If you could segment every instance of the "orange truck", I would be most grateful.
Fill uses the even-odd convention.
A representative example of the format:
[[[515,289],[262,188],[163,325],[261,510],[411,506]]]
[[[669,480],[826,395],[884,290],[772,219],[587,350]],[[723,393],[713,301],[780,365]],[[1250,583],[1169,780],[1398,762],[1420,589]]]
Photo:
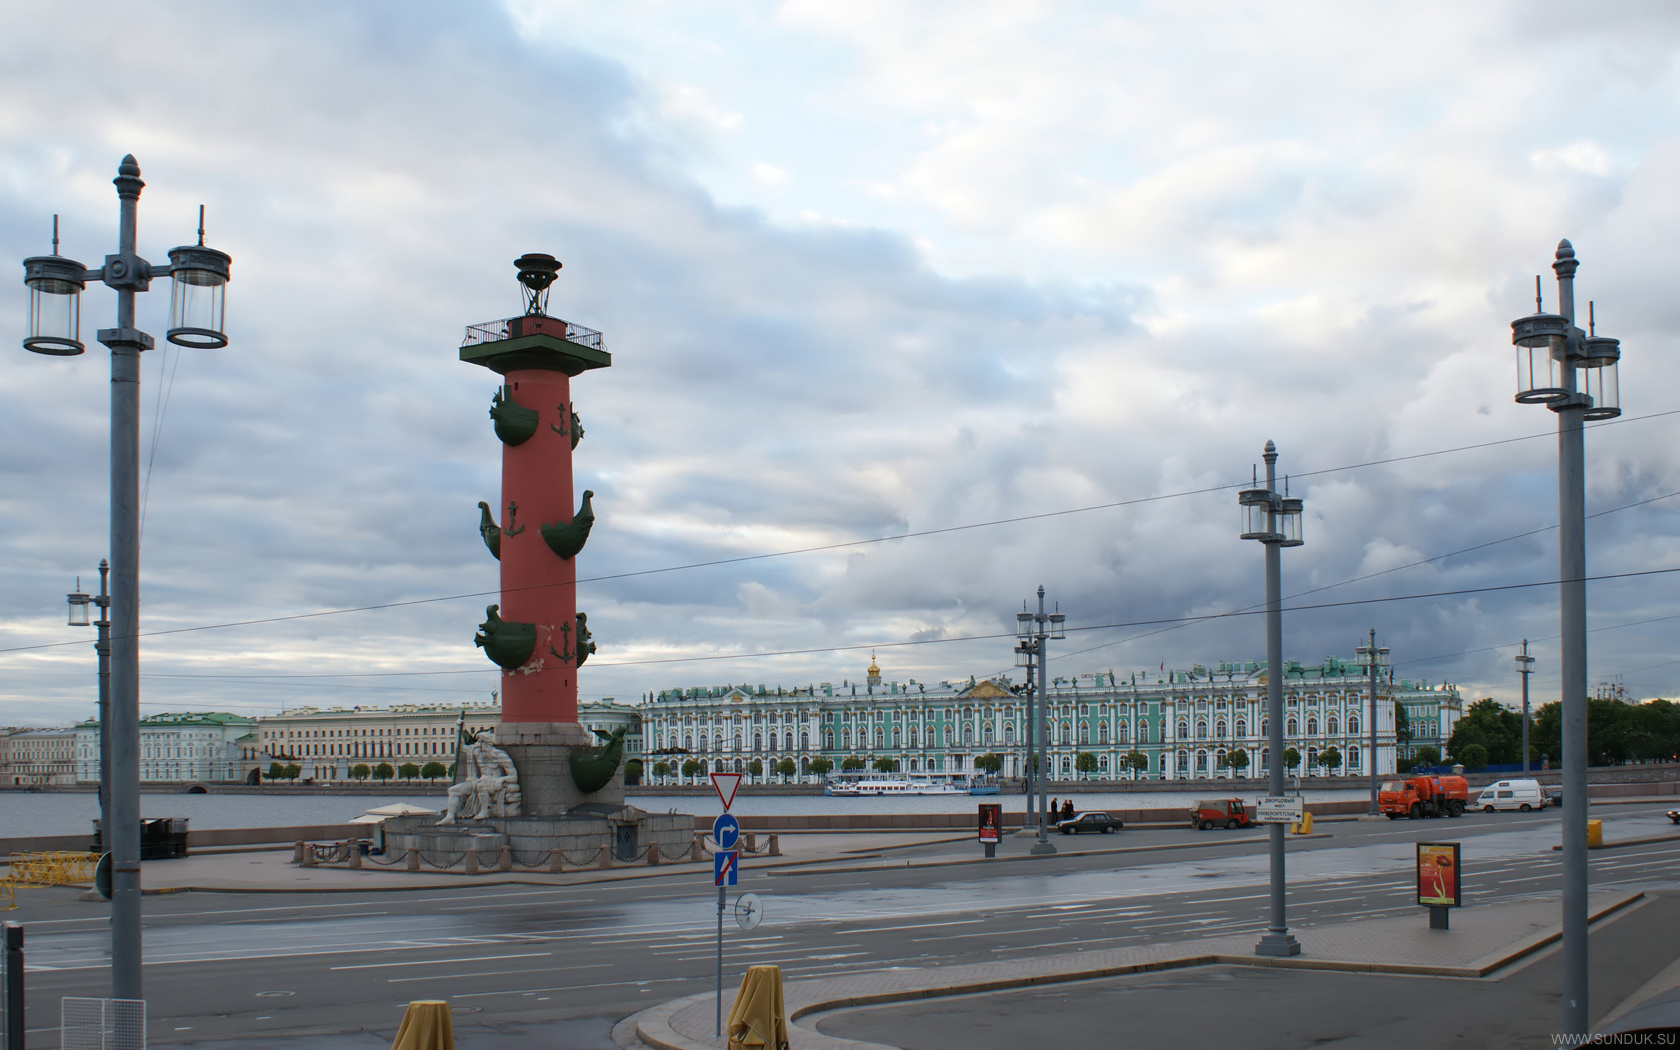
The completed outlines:
[[[1462,815],[1469,803],[1468,781],[1458,776],[1422,776],[1400,781],[1387,781],[1382,784],[1378,797],[1380,810],[1391,819],[1447,816],[1456,818]]]

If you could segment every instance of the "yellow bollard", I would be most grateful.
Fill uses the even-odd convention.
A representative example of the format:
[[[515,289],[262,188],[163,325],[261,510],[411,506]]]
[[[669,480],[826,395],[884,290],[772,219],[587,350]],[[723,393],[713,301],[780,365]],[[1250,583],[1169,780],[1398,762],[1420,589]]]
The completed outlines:
[[[1587,845],[1589,849],[1597,849],[1603,847],[1602,820],[1587,820]]]
[[[1294,833],[1300,835],[1312,834],[1313,828],[1313,816],[1311,812],[1303,811],[1301,820],[1293,826]]]
[[[727,1050],[782,1050],[788,1046],[788,1029],[779,967],[771,965],[757,965],[748,967],[726,1023]]]
[[[448,1002],[442,1000],[410,1001],[392,1045],[392,1050],[455,1050]]]

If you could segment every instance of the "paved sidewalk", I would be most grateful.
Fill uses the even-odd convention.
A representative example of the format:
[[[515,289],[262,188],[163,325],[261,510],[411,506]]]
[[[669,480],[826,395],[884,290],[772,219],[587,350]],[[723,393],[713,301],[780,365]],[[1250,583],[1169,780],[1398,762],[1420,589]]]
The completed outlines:
[[[1482,977],[1544,948],[1559,937],[1556,899],[1456,909],[1448,932],[1428,929],[1426,912],[1406,917],[1295,929],[1303,954],[1289,959],[1264,959],[1253,955],[1254,935],[1053,955],[978,964],[890,971],[789,982],[784,987],[793,1050],[879,1050],[879,1045],[825,1035],[815,1029],[816,1014],[837,1009],[1212,964],[1262,966],[1453,977]],[[716,998],[708,994],[672,1001],[638,1013],[617,1025],[613,1035],[621,1047],[653,1047],[659,1050],[712,1050],[724,1044],[714,1033]],[[1589,914],[1594,921],[1641,899],[1637,892],[1592,894]],[[734,996],[726,987],[722,1012],[727,1016]]]

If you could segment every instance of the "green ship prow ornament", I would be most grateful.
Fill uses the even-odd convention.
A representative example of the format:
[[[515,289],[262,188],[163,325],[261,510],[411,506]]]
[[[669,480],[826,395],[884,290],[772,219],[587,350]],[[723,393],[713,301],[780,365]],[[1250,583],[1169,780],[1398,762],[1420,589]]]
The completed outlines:
[[[586,489],[583,493],[582,503],[570,523],[542,524],[541,531],[544,541],[551,550],[561,558],[569,560],[582,550],[586,543],[595,519],[592,504],[593,491]]]
[[[479,625],[479,633],[474,637],[475,645],[484,649],[491,660],[506,670],[513,670],[522,666],[531,658],[536,642],[536,624],[501,620],[498,614],[499,605],[489,605],[486,610],[487,621]]]
[[[521,406],[513,399],[511,388],[504,386],[493,395],[493,402],[489,412],[497,436],[507,446],[518,446],[530,438],[537,430],[539,414],[537,410]]]
[[[593,794],[610,783],[622,760],[624,749],[624,739],[627,727],[619,726],[609,735],[596,729],[595,734],[608,742],[598,754],[581,754],[575,751],[569,755],[570,770],[575,784],[584,794]]]
[[[487,503],[481,500],[477,505],[481,511],[481,518],[479,529],[482,538],[487,548],[493,556],[500,560],[500,544],[502,531],[493,519]]]

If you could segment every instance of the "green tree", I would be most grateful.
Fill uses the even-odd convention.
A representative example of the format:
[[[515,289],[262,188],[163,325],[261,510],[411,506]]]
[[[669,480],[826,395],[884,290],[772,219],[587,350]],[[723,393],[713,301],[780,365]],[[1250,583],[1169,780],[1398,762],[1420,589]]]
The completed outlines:
[[[1004,761],[998,754],[988,753],[977,757],[973,762],[976,769],[989,774],[997,774],[1001,769]]]
[[[781,775],[785,781],[798,775],[798,766],[796,762],[790,758],[785,758],[775,763],[774,772]]]
[[[1332,776],[1342,763],[1342,755],[1336,747],[1330,747],[1318,755],[1317,762]]]
[[[1133,774],[1133,780],[1137,779],[1138,773],[1147,772],[1149,765],[1149,759],[1146,753],[1134,749],[1121,756],[1121,765],[1123,769],[1130,769]]]
[[[1099,765],[1097,757],[1094,753],[1086,752],[1079,752],[1075,760],[1075,768],[1078,773],[1085,775],[1097,772]]]
[[[754,778],[758,778],[762,776],[764,768],[763,762],[756,758],[749,761],[746,765],[746,770],[749,775]]]
[[[1243,776],[1249,764],[1249,757],[1247,751],[1241,748],[1235,748],[1226,755],[1226,763],[1229,767],[1237,772],[1238,776]]]
[[[1414,735],[1407,710],[1403,704],[1396,701],[1394,705],[1395,711],[1396,739],[1400,750],[1403,754]]]
[[[397,774],[407,780],[411,781],[420,775],[420,766],[411,762],[401,764],[397,770]]]
[[[365,780],[369,777],[371,770],[369,766],[365,764],[355,764],[349,769],[349,774],[352,779],[359,780]]]
[[[1301,761],[1301,754],[1295,747],[1287,747],[1283,753],[1283,759],[1286,771],[1291,770],[1299,766]]]
[[[1469,770],[1474,771],[1484,769],[1488,763],[1488,752],[1484,745],[1473,743],[1464,745],[1457,750],[1454,757]]]
[[[624,776],[629,782],[639,783],[644,771],[644,764],[642,760],[638,759],[629,759],[624,764]]]
[[[670,775],[672,771],[670,764],[662,760],[656,762],[653,768],[653,775],[657,778],[661,779]]]
[[[1505,763],[1520,761],[1521,715],[1507,709],[1491,698],[1483,698],[1474,702],[1455,726],[1447,745],[1447,752],[1462,759],[1462,749],[1470,745],[1479,745],[1485,750],[1488,762]]]
[[[877,771],[883,773],[891,773],[897,770],[898,762],[890,757],[882,756],[875,759],[872,764],[872,768]]]
[[[1426,745],[1417,749],[1413,757],[1415,765],[1424,766],[1437,766],[1441,764],[1442,755],[1437,747]]]
[[[277,761],[270,764],[267,774],[267,778],[271,780],[278,780],[287,778],[286,767]]]
[[[857,756],[848,756],[843,758],[840,764],[840,768],[842,772],[848,772],[862,770],[868,766],[863,759]]]
[[[303,770],[301,765],[297,763],[287,763],[283,769],[283,775],[289,780],[295,782],[301,774]]]
[[[429,781],[434,781],[438,778],[447,775],[449,771],[447,767],[438,761],[429,761],[420,769],[420,775]]]
[[[381,761],[373,769],[373,776],[383,782],[388,782],[395,773],[395,771],[389,763]]]
[[[831,760],[825,757],[820,756],[811,760],[808,767],[811,773],[818,776],[825,776],[833,770],[833,764]]]
[[[700,762],[692,757],[683,761],[681,768],[681,772],[684,777],[691,778],[697,775],[700,771],[702,767]]]

